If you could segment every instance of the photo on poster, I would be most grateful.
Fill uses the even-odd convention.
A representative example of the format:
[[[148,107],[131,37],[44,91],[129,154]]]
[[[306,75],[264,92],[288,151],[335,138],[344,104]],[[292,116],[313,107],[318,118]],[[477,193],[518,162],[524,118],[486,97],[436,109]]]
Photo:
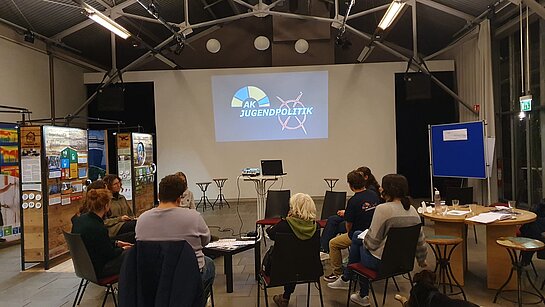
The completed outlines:
[[[10,125],[10,127],[0,127],[0,143],[5,144],[9,144],[9,143],[13,144],[17,144],[18,142],[18,133],[17,128],[14,127]]]
[[[53,170],[60,170],[61,166],[61,160],[59,156],[55,155],[51,156],[49,156],[47,157],[48,163],[48,167],[50,171]]]
[[[89,146],[88,160],[89,174],[89,179],[94,181],[105,176],[107,171],[107,161],[106,140],[106,130],[88,130]],[[80,175],[80,178],[87,177]]]
[[[62,182],[61,185],[61,194],[64,195],[72,194],[73,192],[73,190],[70,182]]]
[[[83,192],[83,183],[80,181],[73,181],[69,184],[71,184],[71,188],[74,194],[75,193],[79,193]]]
[[[17,166],[3,166],[1,167],[0,168],[0,173],[14,177],[18,178],[20,173],[19,172],[19,167]]]
[[[13,165],[18,164],[19,160],[18,158],[19,156],[19,150],[18,146],[0,146],[0,151],[1,161],[2,165]]]
[[[60,194],[61,192],[62,184],[60,183],[55,183],[53,184],[49,184],[48,187],[48,195],[53,195]]]

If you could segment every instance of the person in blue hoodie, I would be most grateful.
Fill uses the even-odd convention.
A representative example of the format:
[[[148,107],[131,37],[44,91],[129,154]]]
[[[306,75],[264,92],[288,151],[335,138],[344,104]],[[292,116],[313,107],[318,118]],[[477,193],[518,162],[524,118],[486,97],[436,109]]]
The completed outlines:
[[[316,221],[316,207],[314,202],[308,194],[301,193],[297,193],[290,198],[290,209],[287,217],[283,219],[277,224],[267,230],[270,239],[274,241],[277,233],[292,233],[300,240],[308,240],[314,237],[317,232],[319,227]],[[295,289],[295,284],[285,285],[283,294],[273,296],[273,300],[277,306],[284,307],[288,306],[290,297]]]

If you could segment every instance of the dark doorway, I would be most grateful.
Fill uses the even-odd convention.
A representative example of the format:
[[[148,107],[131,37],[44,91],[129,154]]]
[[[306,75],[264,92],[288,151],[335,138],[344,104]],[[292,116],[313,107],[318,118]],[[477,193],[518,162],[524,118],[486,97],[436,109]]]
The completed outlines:
[[[456,122],[458,118],[458,103],[448,94],[433,82],[420,82],[424,78],[430,77],[417,73],[399,73],[395,76],[396,122],[397,166],[397,172],[406,176],[409,182],[410,195],[416,198],[431,198],[430,183],[430,167],[428,125],[442,124]],[[434,177],[434,185],[441,191],[441,195],[445,195],[447,186],[460,186],[461,179]],[[450,88],[454,90],[454,72],[434,72],[433,75]],[[414,86],[425,86],[430,87],[424,89],[414,88]],[[410,95],[414,93],[429,93],[429,95]],[[407,79],[420,80],[411,84]]]
[[[139,132],[155,134],[156,130],[155,119],[154,94],[154,86],[153,82],[137,82],[133,83],[115,84],[110,86],[105,90],[98,94],[95,100],[88,105],[88,116],[99,118],[124,121],[125,125],[120,127],[122,132]],[[116,126],[90,125],[89,129],[108,129],[108,153],[109,173],[117,174],[116,147],[114,133],[118,131]],[[93,94],[98,86],[98,84],[87,85],[87,93],[89,97]],[[154,150],[154,157],[157,158],[157,150],[155,145]]]

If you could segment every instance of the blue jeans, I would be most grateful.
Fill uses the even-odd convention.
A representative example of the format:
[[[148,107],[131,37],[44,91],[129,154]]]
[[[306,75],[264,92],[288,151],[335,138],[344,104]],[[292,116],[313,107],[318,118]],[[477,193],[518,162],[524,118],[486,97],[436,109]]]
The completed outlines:
[[[346,224],[344,218],[337,215],[332,216],[328,217],[326,224],[322,232],[320,240],[321,244],[321,250],[325,252],[329,253],[329,241],[337,235],[337,234],[346,232]]]
[[[201,275],[203,285],[204,293],[204,298],[206,298],[210,295],[210,291],[214,281],[215,275],[215,265],[212,259],[206,256],[204,256],[205,264],[202,270]]]
[[[350,247],[349,260],[349,264],[360,262],[366,267],[373,270],[378,270],[381,260],[375,257],[368,251],[363,243],[364,242],[356,237],[363,231],[355,231],[352,237],[352,243]],[[360,297],[368,296],[369,292],[369,283],[368,279],[364,278],[360,278]],[[350,276],[348,271],[349,270],[345,268],[343,276],[343,280],[349,280]]]

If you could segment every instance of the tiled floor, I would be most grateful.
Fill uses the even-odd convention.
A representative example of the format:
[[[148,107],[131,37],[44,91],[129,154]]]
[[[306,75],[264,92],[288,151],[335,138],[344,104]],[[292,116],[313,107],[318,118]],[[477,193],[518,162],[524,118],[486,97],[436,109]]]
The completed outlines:
[[[31,269],[20,273],[20,250],[18,245],[0,249],[0,306],[4,307],[33,306],[71,306],[79,283],[73,272],[71,261],[64,262],[47,271],[39,269]],[[217,274],[214,289],[216,306],[224,307],[235,306],[256,306],[257,285],[254,279],[254,267],[253,252],[250,250],[234,256],[233,262],[234,270],[234,293],[227,294],[225,288],[225,277],[223,273],[223,259],[215,260]],[[494,291],[486,289],[486,268],[485,264],[484,227],[478,227],[479,244],[475,244],[472,231],[470,231],[468,243],[469,272],[466,276],[466,284],[464,288],[470,300],[483,306],[516,306],[502,299],[498,304],[492,304]],[[220,232],[217,226],[224,227],[232,227],[235,234],[252,230],[255,226],[255,204],[248,203],[240,204],[239,209],[240,217],[244,223],[242,226],[237,214],[236,205],[232,203],[230,208],[204,212],[203,216],[211,229],[212,234],[222,237],[227,237],[231,235],[232,231]],[[346,291],[330,289],[322,282],[324,306],[346,306]],[[89,285],[80,306],[101,306],[104,289],[93,285]],[[290,306],[306,306],[306,286],[301,285],[296,288],[295,293],[290,302]],[[395,293],[394,288],[390,286],[386,306],[400,306],[398,302],[393,299]],[[541,275],[537,282],[539,286],[545,273],[545,263],[541,260],[535,260],[536,266]],[[397,278],[403,295],[408,296],[410,288],[408,283],[405,279]],[[319,306],[318,291],[312,286],[311,293],[311,306]],[[382,299],[383,283],[377,283],[376,288],[378,294]],[[433,233],[432,225],[427,225],[424,230],[429,234]],[[434,263],[433,255],[430,250],[428,258],[429,265]],[[270,295],[283,292],[281,288],[277,288],[270,291]],[[326,260],[324,269],[329,274],[329,268]],[[114,306],[110,298],[106,306]],[[270,305],[274,306],[271,298]]]

